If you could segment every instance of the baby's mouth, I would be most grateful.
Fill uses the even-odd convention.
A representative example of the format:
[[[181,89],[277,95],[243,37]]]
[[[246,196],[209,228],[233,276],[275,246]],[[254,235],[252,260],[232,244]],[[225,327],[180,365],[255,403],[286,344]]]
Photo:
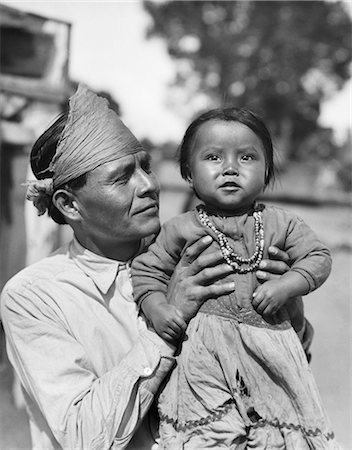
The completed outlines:
[[[240,185],[238,183],[231,181],[229,181],[224,183],[219,187],[222,188],[235,189],[240,188]]]

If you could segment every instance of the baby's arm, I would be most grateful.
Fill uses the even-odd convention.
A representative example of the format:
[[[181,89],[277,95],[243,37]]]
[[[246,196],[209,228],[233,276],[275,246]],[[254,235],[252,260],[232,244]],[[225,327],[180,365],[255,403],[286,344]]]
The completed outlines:
[[[180,310],[174,305],[168,303],[167,298],[168,286],[172,275],[179,261],[183,249],[186,244],[185,230],[189,229],[185,226],[181,226],[183,222],[180,218],[175,217],[162,226],[159,234],[153,243],[149,247],[147,251],[136,257],[132,263],[132,279],[134,295],[135,300],[138,304],[147,320],[162,338],[168,341],[174,341],[181,337],[186,327],[186,322],[183,317]]]
[[[273,315],[284,305],[288,311],[294,328],[298,331],[303,327],[303,314],[301,302],[297,302],[294,297],[298,297],[306,294],[309,290],[309,284],[305,278],[300,273],[293,271],[288,271],[278,279],[270,280],[259,286],[254,293],[252,303],[257,312],[265,316],[271,317]]]
[[[327,279],[331,269],[331,256],[329,250],[318,238],[314,231],[301,219],[284,210],[279,209],[276,213],[281,214],[281,219],[278,223],[280,230],[284,229],[282,226],[283,221],[287,223],[286,234],[284,248],[289,257],[291,269],[279,278],[267,281],[257,289],[253,295],[253,304],[256,310],[264,315],[270,315],[274,313],[284,304],[289,313],[292,324],[297,332],[302,329],[304,323],[302,299],[299,296],[307,294],[317,288]]]

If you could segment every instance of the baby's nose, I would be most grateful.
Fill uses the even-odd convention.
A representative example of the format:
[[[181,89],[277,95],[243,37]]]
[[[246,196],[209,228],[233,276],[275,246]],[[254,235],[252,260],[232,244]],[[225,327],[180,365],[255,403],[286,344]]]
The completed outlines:
[[[237,168],[234,164],[229,164],[224,167],[223,175],[233,175],[238,176],[239,174],[239,172]]]

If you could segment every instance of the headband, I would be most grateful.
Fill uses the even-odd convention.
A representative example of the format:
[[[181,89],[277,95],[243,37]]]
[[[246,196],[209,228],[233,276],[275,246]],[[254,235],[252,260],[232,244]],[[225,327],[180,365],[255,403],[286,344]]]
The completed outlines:
[[[27,183],[28,187],[26,198],[31,201],[38,210],[38,215],[44,214],[50,203],[52,194],[56,188],[62,186],[69,181],[73,180],[105,163],[133,154],[143,150],[142,146],[113,110],[109,108],[109,102],[104,98],[100,97],[82,85],[79,85],[77,91],[69,100],[69,112],[67,121],[58,143],[55,154],[49,166],[49,170],[53,173],[53,177],[42,180],[34,180]]]

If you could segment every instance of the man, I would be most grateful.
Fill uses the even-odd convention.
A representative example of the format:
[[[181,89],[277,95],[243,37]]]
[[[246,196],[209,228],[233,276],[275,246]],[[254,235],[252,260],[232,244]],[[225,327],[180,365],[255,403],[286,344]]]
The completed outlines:
[[[145,325],[133,301],[129,270],[131,259],[147,245],[149,237],[159,231],[158,206],[158,185],[149,165],[149,157],[132,134],[109,107],[106,101],[81,86],[70,100],[69,113],[62,116],[39,138],[31,153],[31,167],[38,180],[29,184],[28,196],[41,214],[48,212],[55,222],[68,224],[74,231],[73,241],[45,259],[23,270],[7,283],[1,297],[1,315],[6,334],[9,358],[21,382],[29,415],[33,448],[47,450],[60,448],[105,449],[114,448],[151,449],[154,443],[155,414],[148,412],[162,380],[174,365],[175,346],[164,341]],[[176,269],[168,293],[169,299],[180,311],[179,324],[184,328],[206,298],[231,292],[233,284],[215,283],[232,270],[222,262],[220,253],[206,256],[201,253],[209,244],[210,238],[205,238],[189,247]],[[266,261],[267,269],[284,272],[285,263]]]

